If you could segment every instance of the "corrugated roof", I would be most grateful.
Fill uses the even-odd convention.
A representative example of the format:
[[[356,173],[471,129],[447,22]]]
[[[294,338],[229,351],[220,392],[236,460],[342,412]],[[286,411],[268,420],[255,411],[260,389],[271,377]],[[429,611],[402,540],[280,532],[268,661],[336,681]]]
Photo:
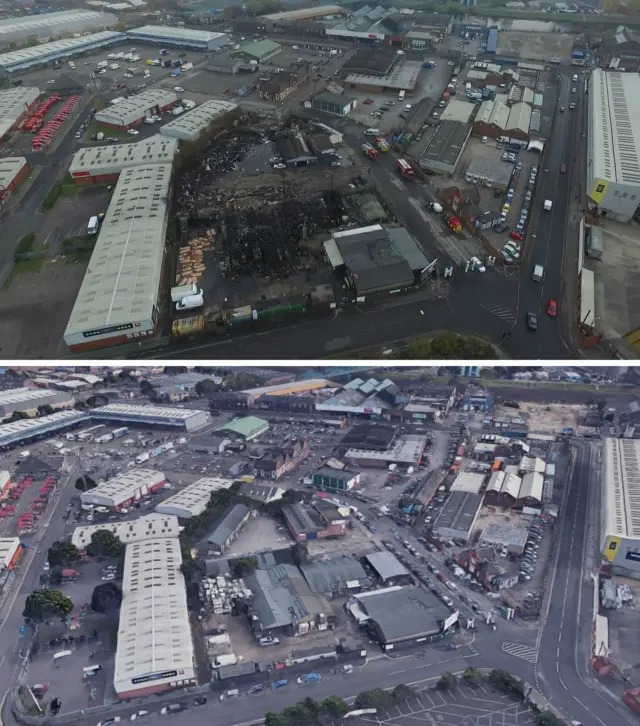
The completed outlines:
[[[249,513],[250,508],[243,504],[236,504],[231,507],[223,517],[216,525],[207,538],[208,543],[220,548],[224,546],[229,537],[232,536],[244,521]]]
[[[378,574],[383,581],[388,579],[409,575],[408,571],[391,552],[385,551],[380,551],[366,555],[366,559],[371,566]]]

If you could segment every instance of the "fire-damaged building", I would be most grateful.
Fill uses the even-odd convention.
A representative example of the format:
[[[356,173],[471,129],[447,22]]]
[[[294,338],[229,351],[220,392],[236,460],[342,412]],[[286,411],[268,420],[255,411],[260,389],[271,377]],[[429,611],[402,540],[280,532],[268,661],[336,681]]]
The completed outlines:
[[[518,584],[519,580],[517,569],[513,570],[507,570],[500,563],[493,547],[479,547],[462,550],[454,559],[460,567],[468,572],[482,585],[491,590],[500,590],[510,588]]]
[[[254,473],[261,478],[272,479],[276,480],[280,478],[286,473],[296,468],[309,454],[309,447],[307,439],[294,439],[287,442],[280,447],[276,447],[269,450],[262,456],[254,461]]]
[[[302,63],[294,70],[286,71],[276,70],[266,73],[263,71],[258,83],[258,91],[260,99],[276,102],[282,101],[308,80],[310,67],[308,63]]]
[[[297,543],[311,540],[338,537],[344,536],[349,515],[348,510],[340,509],[331,503],[320,498],[315,498],[310,505],[299,503],[283,508],[282,513],[289,531]]]

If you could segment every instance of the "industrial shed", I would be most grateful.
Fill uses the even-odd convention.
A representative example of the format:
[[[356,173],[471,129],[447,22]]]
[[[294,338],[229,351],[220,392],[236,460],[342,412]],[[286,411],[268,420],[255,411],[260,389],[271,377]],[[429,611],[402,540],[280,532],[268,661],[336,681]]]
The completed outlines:
[[[386,584],[402,583],[410,581],[411,577],[409,572],[392,553],[385,550],[366,555],[365,560],[375,572],[380,580]]]
[[[482,504],[482,495],[463,491],[451,493],[442,510],[433,525],[433,530],[440,538],[458,540],[466,543],[470,537],[477,517]]]
[[[217,121],[238,108],[237,104],[226,101],[211,100],[179,116],[161,127],[159,133],[164,136],[183,141],[195,141]]]
[[[269,424],[266,420],[253,416],[248,416],[243,418],[238,418],[217,427],[215,431],[220,433],[229,435],[234,438],[250,441],[264,434],[269,429]]]
[[[222,489],[228,489],[233,485],[233,480],[219,477],[206,477],[196,481],[166,499],[155,507],[155,512],[159,514],[175,515],[180,518],[185,519],[200,515],[205,509],[210,500],[212,493]]]
[[[215,51],[228,42],[228,36],[224,33],[169,26],[147,25],[127,31],[128,39],[137,40],[169,46],[191,48],[203,51]]]
[[[357,103],[355,98],[348,96],[341,95],[327,91],[323,91],[315,96],[311,102],[311,108],[339,116],[346,116],[356,107]]]
[[[0,198],[5,194],[14,191],[16,188],[26,176],[29,168],[25,157],[5,157],[0,160]]]
[[[0,45],[4,46],[13,43],[19,43],[30,38],[47,38],[64,34],[73,34],[112,27],[117,21],[117,17],[113,14],[83,9],[73,9],[64,11],[43,13],[20,17],[6,18],[0,20]]]
[[[127,129],[140,124],[148,117],[163,112],[177,103],[178,98],[175,92],[162,89],[152,89],[131,97],[117,104],[111,105],[95,114],[95,121],[116,128]]]
[[[312,562],[299,566],[312,592],[330,599],[360,592],[369,589],[373,583],[358,560],[348,556],[324,561]]]
[[[21,86],[4,90],[0,90],[0,139],[23,120],[34,106],[41,93],[39,89],[34,87]],[[2,61],[0,55],[0,66]]]
[[[253,43],[247,43],[238,50],[231,54],[234,56],[248,61],[253,60],[259,63],[269,59],[281,52],[282,48],[277,42],[266,39]]]
[[[445,605],[430,591],[423,588],[390,587],[385,589],[356,595],[346,606],[359,624],[367,628],[372,636],[381,644],[383,650],[388,651],[402,644],[411,645],[438,637],[458,621],[458,612],[450,614]]]
[[[474,184],[480,184],[504,191],[508,187],[513,171],[513,165],[497,159],[476,156],[470,162],[465,172],[465,178],[467,182]]]
[[[453,121],[442,121],[422,152],[419,157],[418,162],[421,167],[434,172],[448,174],[453,174],[466,144],[472,129],[471,125]]]
[[[473,133],[477,136],[486,136],[490,138],[497,138],[505,133],[508,124],[509,116],[509,107],[504,103],[498,101],[488,100],[483,102],[480,106],[473,125]]]
[[[251,510],[245,504],[237,504],[230,507],[225,514],[215,526],[207,538],[207,542],[210,548],[214,553],[219,555],[223,554],[237,536],[242,527],[249,518],[251,514]]]
[[[107,507],[112,509],[119,510],[133,503],[147,494],[157,491],[162,488],[165,482],[165,474],[154,470],[141,468],[143,469],[134,469],[119,475],[103,483],[88,491],[81,493],[80,497],[82,504]]]

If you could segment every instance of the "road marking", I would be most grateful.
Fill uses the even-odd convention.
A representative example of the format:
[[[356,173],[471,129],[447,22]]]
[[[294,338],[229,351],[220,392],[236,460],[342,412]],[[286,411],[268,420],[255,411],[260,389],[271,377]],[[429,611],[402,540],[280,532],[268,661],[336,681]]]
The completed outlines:
[[[565,690],[568,690],[567,686],[564,683],[561,677],[559,676],[558,675],[558,679],[560,683]]]
[[[495,315],[508,323],[513,323],[517,321],[517,316],[515,312],[507,306],[502,304],[497,303],[495,304],[485,305],[481,304],[480,307]]]
[[[537,648],[520,644],[506,642],[502,642],[502,651],[503,651],[528,662],[535,665],[538,661],[538,652]]]

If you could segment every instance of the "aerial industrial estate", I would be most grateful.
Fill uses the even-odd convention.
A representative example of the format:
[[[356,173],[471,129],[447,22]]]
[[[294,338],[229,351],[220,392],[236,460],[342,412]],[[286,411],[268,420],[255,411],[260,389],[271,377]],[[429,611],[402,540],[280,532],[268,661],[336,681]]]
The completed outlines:
[[[640,710],[639,687],[634,675],[639,569],[636,501],[640,445],[637,370],[569,367],[517,372],[493,369],[316,370],[313,377],[279,370],[45,368],[13,369],[1,377],[0,545],[2,630],[7,668],[0,670],[7,695],[3,720],[28,725],[45,715],[49,723],[109,724],[175,714],[182,720],[212,718],[225,726],[274,716],[297,701],[314,700],[334,718],[385,719],[414,703],[430,714],[454,718],[461,697],[480,712],[491,704],[490,689],[506,689],[501,706],[519,716],[512,724],[622,724]]]
[[[552,19],[519,20],[516,26],[482,18],[365,5],[355,10],[329,5],[248,16],[183,9],[155,16],[133,1],[0,19],[0,133],[4,150],[0,164],[0,212],[3,216],[2,289],[7,358],[50,358],[94,354],[120,358],[173,356],[188,343],[191,358],[221,358],[220,346],[233,347],[234,359],[315,359],[362,350],[394,352],[414,336],[448,328],[479,335],[513,359],[563,359],[572,354],[601,358],[637,358],[639,348],[637,223],[639,150],[640,49],[633,33],[604,14],[576,17],[568,5]],[[364,330],[356,321],[364,310],[375,323]]]

